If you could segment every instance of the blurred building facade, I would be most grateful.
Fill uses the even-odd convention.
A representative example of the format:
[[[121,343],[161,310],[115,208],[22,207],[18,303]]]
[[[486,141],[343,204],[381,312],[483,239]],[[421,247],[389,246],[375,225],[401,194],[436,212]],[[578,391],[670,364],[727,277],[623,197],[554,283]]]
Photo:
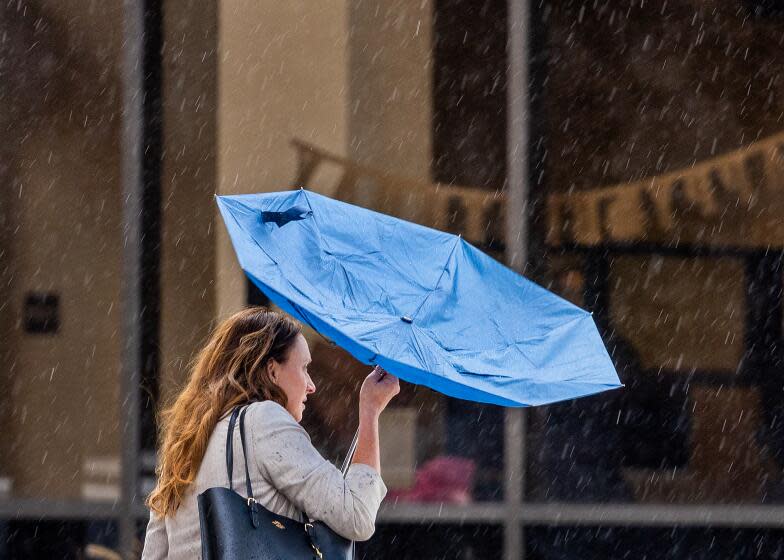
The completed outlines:
[[[770,207],[783,201],[784,143],[776,141],[784,128],[784,12],[770,1],[681,0],[665,3],[525,3],[530,14],[527,60],[529,73],[528,276],[595,313],[626,388],[622,391],[526,412],[523,454],[510,463],[504,411],[450,400],[420,388],[406,387],[388,416],[384,454],[392,493],[380,515],[377,536],[360,550],[366,558],[784,558],[783,373],[781,359],[782,217]],[[150,260],[145,271],[147,352],[144,366],[140,495],[149,489],[154,449],[154,408],[171,396],[187,375],[188,363],[216,320],[262,297],[245,281],[215,210],[213,195],[280,190],[300,185],[418,222],[458,232],[502,261],[506,256],[503,223],[507,185],[509,12],[506,1],[428,0],[292,2],[185,1],[150,3],[147,26],[159,33],[148,92],[155,100],[150,120],[161,136],[149,146],[148,190],[157,209],[146,221]],[[6,138],[0,145],[0,353],[0,544],[0,558],[84,557],[87,543],[116,548],[123,399],[120,388],[123,235],[121,178],[122,2],[28,0],[0,6],[0,118]],[[348,446],[357,414],[344,404],[354,395],[365,368],[310,334],[320,393],[306,426],[325,455],[337,460]],[[662,200],[674,226],[634,222],[655,215],[658,198],[639,197],[625,210],[625,196],[601,191],[611,186],[625,192],[673,174]],[[763,174],[741,165],[742,178],[723,175],[722,158],[765,142]],[[704,163],[716,162],[703,190],[695,179],[674,190],[673,183]],[[510,475],[523,481],[523,502],[515,502],[506,490]],[[716,212],[705,216],[693,211],[704,200],[717,200]],[[147,516],[140,505],[135,512],[141,536]]]

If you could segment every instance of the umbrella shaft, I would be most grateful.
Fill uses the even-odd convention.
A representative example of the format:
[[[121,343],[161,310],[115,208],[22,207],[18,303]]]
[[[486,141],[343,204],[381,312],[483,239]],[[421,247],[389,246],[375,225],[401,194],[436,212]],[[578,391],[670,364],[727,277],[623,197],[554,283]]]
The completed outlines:
[[[344,477],[346,476],[349,467],[353,458],[358,442],[359,428],[357,428],[352,441],[351,445],[347,454],[344,460],[343,465],[341,471]]]

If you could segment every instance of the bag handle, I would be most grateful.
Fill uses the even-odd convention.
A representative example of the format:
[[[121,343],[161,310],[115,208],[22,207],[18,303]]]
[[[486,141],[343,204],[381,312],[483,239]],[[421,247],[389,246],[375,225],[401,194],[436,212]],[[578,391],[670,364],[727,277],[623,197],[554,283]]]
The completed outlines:
[[[247,457],[245,431],[245,415],[249,406],[243,405],[239,405],[233,409],[229,422],[226,447],[226,460],[229,483],[229,489],[233,491],[233,434],[239,415],[239,421],[242,451],[246,477],[246,484],[247,498],[252,498],[253,496]]]
[[[240,425],[240,430],[242,450],[243,454],[246,478],[246,487],[248,500],[253,500],[253,495],[250,475],[249,472],[248,461],[246,448],[245,431],[245,415],[248,409],[247,405],[242,410],[239,421]]]
[[[232,411],[227,432],[226,453],[227,474],[229,482],[229,489],[233,491],[233,433],[237,418],[242,407],[242,405],[237,405]]]

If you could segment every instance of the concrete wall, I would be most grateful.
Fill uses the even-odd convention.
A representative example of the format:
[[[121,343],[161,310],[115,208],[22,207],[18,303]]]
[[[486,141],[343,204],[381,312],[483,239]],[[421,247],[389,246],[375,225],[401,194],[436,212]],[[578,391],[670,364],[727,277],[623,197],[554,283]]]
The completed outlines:
[[[431,45],[432,7],[430,0],[396,0],[392,2],[348,0],[273,2],[269,0],[223,0],[220,9],[219,103],[218,114],[218,187],[223,194],[286,190],[297,175],[295,152],[288,143],[295,136],[328,151],[396,175],[429,180],[432,149]],[[316,335],[310,339],[315,371],[324,373],[317,381],[322,398],[316,399],[304,425],[330,458],[340,457],[350,442],[354,410],[340,405],[355,394],[366,369],[341,350],[326,346]],[[220,318],[244,306],[246,285],[220,218],[217,245],[217,311]],[[418,402],[425,434],[432,435],[428,449],[435,453],[442,442],[435,405],[420,394]],[[400,204],[389,204],[399,216],[415,217],[416,204],[405,205],[405,196],[400,196]],[[338,177],[316,176],[308,188],[328,191]],[[366,184],[357,202],[366,204],[377,200],[376,185]],[[399,402],[405,403],[412,399],[410,386]],[[397,201],[398,192],[381,194]]]
[[[348,156],[356,161],[417,179],[429,180],[431,176],[432,142],[432,52],[433,5],[430,0],[395,0],[391,2],[371,1],[353,1],[348,4],[350,26],[349,49],[350,72],[349,81],[349,137]]]

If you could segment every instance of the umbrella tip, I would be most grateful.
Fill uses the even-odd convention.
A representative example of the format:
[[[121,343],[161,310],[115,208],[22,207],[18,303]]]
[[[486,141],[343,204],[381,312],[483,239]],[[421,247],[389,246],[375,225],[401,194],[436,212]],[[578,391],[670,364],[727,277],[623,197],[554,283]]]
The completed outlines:
[[[411,317],[407,316],[402,316],[401,319],[403,321],[410,324],[411,323],[413,323],[413,319]]]

